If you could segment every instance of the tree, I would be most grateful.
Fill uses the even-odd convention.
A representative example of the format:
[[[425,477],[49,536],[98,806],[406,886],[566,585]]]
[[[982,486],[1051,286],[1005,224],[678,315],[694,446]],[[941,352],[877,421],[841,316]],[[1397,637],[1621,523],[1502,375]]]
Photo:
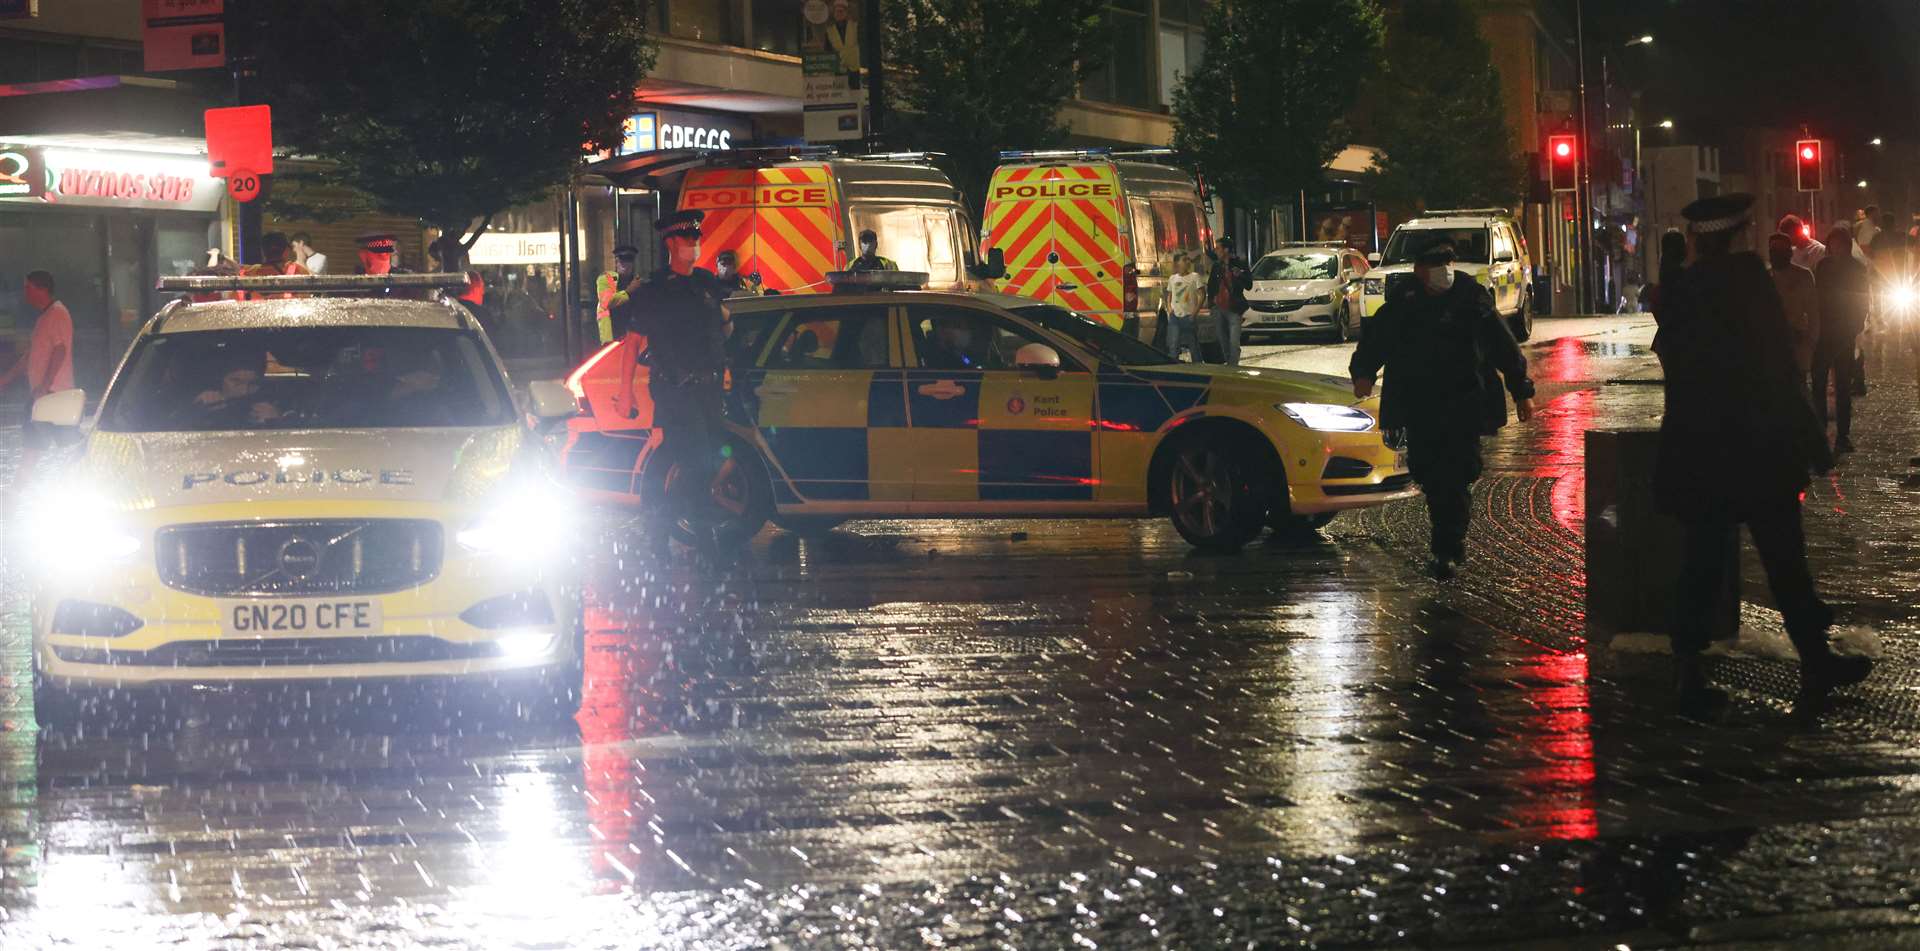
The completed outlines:
[[[1375,143],[1382,151],[1366,177],[1377,199],[1404,208],[1448,208],[1511,204],[1521,195],[1522,169],[1506,119],[1499,74],[1469,4],[1459,0],[1409,0],[1388,28],[1387,65],[1375,80]]]
[[[1058,119],[1059,107],[1073,92],[1076,79],[1098,62],[1096,41],[1102,37],[1104,0],[889,0],[883,5],[889,100],[887,140],[946,154],[948,170],[977,214],[1000,149],[1054,147],[1068,132]]]
[[[273,107],[276,143],[295,155],[322,160],[316,166],[292,171],[289,193],[278,200],[288,214],[311,216],[299,203],[301,184],[350,187],[387,212],[412,215],[443,231],[443,267],[454,268],[477,238],[495,214],[542,197],[568,177],[587,151],[615,147],[636,107],[638,85],[653,62],[654,50],[644,28],[645,0],[257,0],[247,5],[253,18],[237,22],[236,48],[257,58],[260,74],[243,91]]]
[[[1208,11],[1203,61],[1182,82],[1174,93],[1174,148],[1187,156],[1222,191],[1249,209],[1263,210],[1293,199],[1301,190],[1316,190],[1325,167],[1348,142],[1344,118],[1356,99],[1359,76],[1371,69],[1380,51],[1383,29],[1381,16],[1373,0],[1221,0]]]

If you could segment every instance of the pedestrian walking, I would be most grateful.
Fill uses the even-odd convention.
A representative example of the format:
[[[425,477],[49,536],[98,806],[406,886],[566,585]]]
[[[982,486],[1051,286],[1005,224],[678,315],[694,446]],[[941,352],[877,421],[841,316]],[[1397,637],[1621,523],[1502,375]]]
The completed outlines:
[[[1197,326],[1196,319],[1204,292],[1204,280],[1194,269],[1193,255],[1180,250],[1174,256],[1174,274],[1169,277],[1165,291],[1168,300],[1169,318],[1165,346],[1166,352],[1178,360],[1183,349],[1191,353],[1195,362],[1200,362],[1197,340]]]
[[[1242,323],[1248,306],[1245,295],[1252,285],[1251,271],[1246,261],[1233,255],[1231,238],[1222,236],[1208,252],[1212,265],[1205,292],[1216,324],[1223,363],[1236,366],[1240,361]]]
[[[25,275],[23,288],[25,305],[36,314],[25,354],[0,376],[0,391],[24,374],[28,388],[29,404],[49,394],[74,388],[72,318],[64,304],[57,299],[55,278],[49,271],[35,270]],[[28,419],[23,428],[22,474],[32,470],[40,454],[53,445],[55,433],[52,427]]]
[[[859,255],[851,264],[850,270],[857,272],[883,270],[898,270],[898,264],[891,259],[878,254],[877,233],[870,229],[863,229],[857,236]]]
[[[725,433],[722,404],[725,366],[724,342],[730,329],[722,304],[727,292],[710,271],[693,266],[699,255],[703,212],[686,209],[658,219],[654,226],[666,249],[667,266],[628,287],[628,300],[612,308],[613,332],[622,340],[628,366],[637,358],[643,336],[649,360],[649,393],[653,409],[653,425],[664,432],[663,457],[672,465],[649,465],[649,507],[656,551],[665,553],[675,525],[683,522],[699,547],[717,555],[713,482],[720,465]],[[630,389],[620,402],[631,416],[635,406]]]
[[[1812,368],[1812,402],[1823,433],[1829,418],[1827,388],[1831,378],[1835,439],[1832,447],[1837,454],[1854,451],[1850,438],[1853,400],[1857,392],[1854,384],[1857,340],[1866,326],[1872,282],[1868,268],[1852,256],[1852,235],[1845,227],[1836,225],[1828,235],[1829,253],[1814,272],[1819,301],[1820,328]]]
[[[1780,298],[1759,257],[1741,247],[1749,227],[1753,196],[1735,193],[1697,200],[1682,209],[1694,241],[1694,260],[1662,327],[1666,337],[1665,413],[1660,432],[1654,483],[1657,505],[1685,524],[1684,557],[1673,636],[1676,695],[1685,709],[1705,710],[1725,701],[1725,694],[1708,686],[1700,656],[1713,636],[1716,603],[1737,568],[1737,526],[1746,524],[1800,659],[1802,696],[1819,699],[1835,687],[1858,682],[1872,670],[1869,659],[1834,655],[1826,639],[1834,616],[1818,595],[1806,558],[1800,498],[1809,483],[1809,471],[1829,471],[1833,463],[1823,434],[1796,384],[1789,325]],[[1822,266],[1851,261],[1846,248],[1836,247]],[[1815,277],[1825,303],[1826,271]]]
[[[1454,271],[1455,248],[1445,237],[1437,237],[1415,254],[1413,281],[1395,282],[1349,361],[1354,394],[1363,399],[1372,393],[1376,375],[1385,370],[1379,423],[1393,441],[1406,447],[1413,478],[1422,488],[1432,523],[1430,572],[1441,581],[1452,577],[1466,557],[1465,539],[1469,528],[1471,486],[1481,473],[1480,440],[1506,423],[1506,392],[1511,394],[1520,421],[1532,419],[1534,386],[1527,374],[1526,360],[1507,325],[1497,312],[1491,294],[1468,274]]]
[[[1792,246],[1790,238],[1784,234],[1776,233],[1768,237],[1769,274],[1780,297],[1791,334],[1791,348],[1793,353],[1797,380],[1809,385],[1812,363],[1820,329],[1818,298],[1814,275],[1808,270],[1792,263]]]

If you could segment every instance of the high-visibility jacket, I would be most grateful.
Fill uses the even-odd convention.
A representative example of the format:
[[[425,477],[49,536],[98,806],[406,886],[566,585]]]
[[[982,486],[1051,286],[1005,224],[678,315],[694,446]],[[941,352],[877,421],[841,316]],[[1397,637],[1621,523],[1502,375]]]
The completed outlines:
[[[304,265],[290,261],[280,264],[264,263],[247,266],[240,276],[247,277],[278,276],[285,275],[307,275],[311,273]],[[242,290],[234,293],[235,299],[288,299],[293,297],[293,293],[280,293],[274,294],[260,293],[250,294]]]
[[[621,285],[618,272],[604,272],[596,280],[597,307],[596,316],[598,336],[603,345],[613,341],[611,319],[611,307],[626,301],[627,295]]]

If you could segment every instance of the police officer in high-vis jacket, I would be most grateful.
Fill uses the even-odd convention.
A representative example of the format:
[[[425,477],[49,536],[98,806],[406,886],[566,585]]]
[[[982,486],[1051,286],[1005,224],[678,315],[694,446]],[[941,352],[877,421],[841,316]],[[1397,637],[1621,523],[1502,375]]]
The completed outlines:
[[[724,441],[723,402],[727,318],[721,304],[728,292],[712,272],[693,266],[699,255],[701,211],[678,211],[656,221],[655,227],[665,250],[666,266],[628,287],[628,300],[612,307],[613,336],[633,344],[628,350],[638,352],[637,339],[644,336],[649,363],[649,392],[653,406],[655,426],[664,432],[663,452],[678,465],[675,496],[650,507],[655,517],[655,545],[663,548],[674,523],[684,519],[700,546],[712,547],[715,516],[711,489]],[[659,490],[667,468],[649,465],[649,471],[659,473],[649,485]]]
[[[1464,556],[1470,509],[1470,486],[1481,474],[1480,439],[1506,424],[1506,393],[1511,393],[1520,421],[1531,419],[1534,390],[1523,355],[1505,321],[1497,313],[1492,295],[1469,275],[1451,268],[1456,255],[1450,240],[1438,235],[1415,255],[1413,276],[1390,285],[1383,305],[1370,319],[1349,366],[1355,395],[1364,398],[1372,393],[1377,373],[1386,369],[1380,424],[1390,437],[1404,438],[1413,479],[1423,488],[1432,523],[1430,572],[1442,580],[1452,577]]]

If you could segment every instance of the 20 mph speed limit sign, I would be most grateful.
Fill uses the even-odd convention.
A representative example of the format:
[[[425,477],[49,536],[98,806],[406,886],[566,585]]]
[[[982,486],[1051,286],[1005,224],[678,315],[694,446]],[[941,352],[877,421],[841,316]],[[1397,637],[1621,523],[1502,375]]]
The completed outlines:
[[[251,170],[243,169],[235,169],[228,175],[228,192],[233,199],[243,203],[252,201],[260,195],[263,185],[262,177]]]

